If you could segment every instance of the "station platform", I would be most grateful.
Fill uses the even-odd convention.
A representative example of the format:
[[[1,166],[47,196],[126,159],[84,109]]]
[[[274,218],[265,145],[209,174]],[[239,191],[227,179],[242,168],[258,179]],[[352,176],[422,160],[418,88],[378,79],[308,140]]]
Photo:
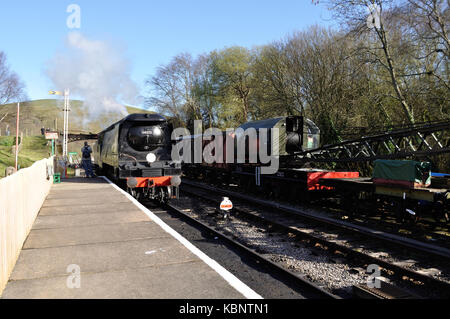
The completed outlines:
[[[45,298],[54,299],[78,298],[97,299],[145,298],[152,299],[224,299],[259,298],[259,296],[234,276],[191,244],[130,196],[103,178],[89,179],[76,178],[65,180],[60,184],[53,185],[49,195],[45,201],[21,252],[2,297],[8,299],[26,298],[37,299]]]

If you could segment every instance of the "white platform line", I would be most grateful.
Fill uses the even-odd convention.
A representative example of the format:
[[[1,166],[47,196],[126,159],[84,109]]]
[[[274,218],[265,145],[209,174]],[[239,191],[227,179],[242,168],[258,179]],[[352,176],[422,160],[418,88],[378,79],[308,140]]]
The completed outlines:
[[[107,177],[102,176],[110,185],[123,194],[152,220],[157,224],[165,231],[171,235],[189,250],[198,257],[221,276],[226,281],[246,298],[249,299],[263,299],[263,298],[235,276],[214,260],[208,256],[173,229],[129,194],[110,181]]]

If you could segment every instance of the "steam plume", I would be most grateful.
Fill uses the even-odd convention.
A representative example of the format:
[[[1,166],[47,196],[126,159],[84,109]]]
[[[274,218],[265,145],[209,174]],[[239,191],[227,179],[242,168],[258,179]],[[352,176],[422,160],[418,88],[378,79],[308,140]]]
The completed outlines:
[[[65,49],[61,52],[57,53],[49,62],[46,72],[57,90],[63,90],[69,88],[72,96],[75,95],[81,97],[84,101],[85,110],[91,120],[98,118],[99,114],[110,113],[119,114],[123,116],[128,114],[127,109],[118,101],[125,101],[131,104],[135,103],[138,95],[138,91],[137,87],[130,77],[130,64],[120,51],[106,42],[93,40],[88,39],[79,32],[72,32],[68,34]]]

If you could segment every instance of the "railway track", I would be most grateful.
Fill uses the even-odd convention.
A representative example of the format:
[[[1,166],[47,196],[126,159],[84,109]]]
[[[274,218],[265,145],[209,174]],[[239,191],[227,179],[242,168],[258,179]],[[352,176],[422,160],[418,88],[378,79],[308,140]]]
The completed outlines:
[[[255,260],[258,264],[263,266],[270,271],[270,273],[278,278],[294,290],[309,299],[340,299],[339,297],[332,294],[323,288],[303,278],[271,261],[255,251],[243,245],[229,236],[209,226],[205,223],[185,213],[182,208],[180,208],[172,204],[168,204],[163,207],[173,213],[174,213],[182,219],[194,226],[213,235],[221,239],[229,245],[238,250],[241,254]]]
[[[346,231],[357,233],[362,236],[368,237],[401,247],[421,253],[425,253],[431,256],[445,259],[450,261],[450,249],[426,243],[413,239],[369,228],[364,226],[358,225],[326,216],[304,211],[289,205],[261,199],[232,191],[217,188],[212,186],[190,181],[184,179],[182,184],[206,190],[210,191],[247,202],[274,210],[304,220],[314,221],[320,224]]]
[[[374,264],[379,266],[385,274],[402,282],[413,283],[414,287],[425,286],[432,290],[439,291],[439,296],[450,298],[450,284],[429,274],[420,266],[420,262],[433,262],[437,260],[448,262],[449,254],[443,249],[426,244],[416,247],[413,240],[389,234],[384,234],[362,227],[320,216],[299,212],[294,208],[249,197],[245,195],[217,189],[210,186],[184,181],[183,192],[209,202],[217,206],[220,200],[220,195],[225,195],[235,200],[238,198],[241,202],[234,207],[237,218],[242,218],[264,224],[268,228],[274,229],[310,242],[311,246],[319,245],[327,250],[339,255],[344,255],[359,264]],[[400,255],[404,255],[403,250],[409,251],[414,250],[420,261],[405,258],[399,261],[392,260],[386,250],[391,251],[390,255],[397,256],[399,250],[400,246]],[[376,248],[360,250],[355,248],[354,244],[369,241],[371,246]],[[317,228],[323,228],[326,224],[326,231],[317,232]],[[249,208],[248,203],[254,205]],[[390,244],[387,250],[386,244]]]

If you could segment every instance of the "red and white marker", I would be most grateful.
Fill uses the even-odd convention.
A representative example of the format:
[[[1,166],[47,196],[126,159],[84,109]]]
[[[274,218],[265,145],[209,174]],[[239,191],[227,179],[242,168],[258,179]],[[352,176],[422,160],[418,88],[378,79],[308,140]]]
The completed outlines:
[[[232,209],[233,207],[233,205],[231,201],[228,197],[224,197],[222,203],[221,201],[220,208],[221,210],[228,211]]]

